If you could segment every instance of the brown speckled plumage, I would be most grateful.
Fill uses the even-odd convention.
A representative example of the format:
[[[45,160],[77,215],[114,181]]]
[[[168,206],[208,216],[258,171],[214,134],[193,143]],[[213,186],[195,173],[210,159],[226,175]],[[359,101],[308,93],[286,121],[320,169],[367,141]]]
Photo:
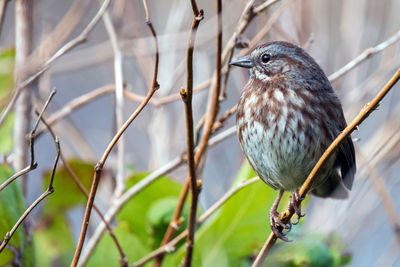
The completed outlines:
[[[241,95],[237,113],[237,130],[240,144],[250,163],[262,180],[275,189],[281,189],[292,191],[300,187],[313,167],[324,151],[341,131],[345,128],[346,124],[340,101],[334,92],[325,74],[315,61],[301,48],[286,42],[272,42],[255,48],[247,57],[232,63],[250,69],[250,78]],[[349,136],[329,160],[318,176],[311,192],[318,196],[324,197],[331,196],[343,199],[347,194],[347,189],[351,189],[356,168],[353,142]],[[260,57],[266,54],[268,59],[264,63]]]

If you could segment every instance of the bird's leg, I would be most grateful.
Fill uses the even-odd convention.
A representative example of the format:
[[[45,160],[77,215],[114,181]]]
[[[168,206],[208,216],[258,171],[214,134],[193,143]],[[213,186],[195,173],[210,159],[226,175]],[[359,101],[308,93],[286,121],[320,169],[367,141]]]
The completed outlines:
[[[277,210],[280,201],[283,195],[284,191],[285,190],[280,190],[279,194],[274,202],[272,207],[269,213],[270,219],[270,223],[271,229],[275,235],[277,237],[283,240],[287,242],[291,241],[287,238],[286,238],[284,233],[283,232],[284,229],[290,231],[291,227],[291,223],[287,224],[284,223],[280,220],[278,211]]]
[[[301,217],[303,217],[306,215],[301,213],[301,203],[298,201],[304,200],[304,198],[300,197],[298,188],[296,189],[290,197],[289,207],[288,207],[290,211],[294,212],[297,216],[297,222],[292,223],[295,225],[299,223]]]

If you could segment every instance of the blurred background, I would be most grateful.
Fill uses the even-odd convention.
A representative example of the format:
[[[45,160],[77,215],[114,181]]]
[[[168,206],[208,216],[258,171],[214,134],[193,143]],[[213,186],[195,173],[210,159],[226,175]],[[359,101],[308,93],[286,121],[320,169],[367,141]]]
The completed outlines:
[[[108,21],[101,19],[89,34],[85,42],[68,51],[58,59],[30,86],[32,106],[40,109],[54,87],[58,90],[44,117],[49,118],[76,99],[101,88],[112,88],[53,122],[52,128],[61,141],[61,149],[65,158],[92,170],[121,124],[118,115],[124,122],[138,106],[150,88],[153,76],[155,53],[154,40],[147,26],[142,0],[115,0],[108,7]],[[238,37],[240,41],[252,45],[274,40],[286,40],[304,47],[316,60],[328,76],[334,73],[369,48],[382,44],[383,49],[367,58],[354,68],[331,82],[342,102],[347,122],[351,121],[358,113],[380,90],[400,66],[400,22],[399,17],[400,1],[392,0],[373,1],[363,0],[300,0],[264,1],[256,0],[254,7],[269,2],[274,3],[253,18],[244,32]],[[377,109],[370,115],[351,136],[356,140],[357,174],[349,199],[341,201],[311,197],[305,210],[307,215],[290,238],[296,240],[296,233],[305,236],[334,234],[343,246],[340,255],[350,255],[349,266],[400,266],[400,202],[397,197],[400,192],[399,174],[400,170],[400,85],[396,84]],[[150,16],[157,34],[160,57],[158,79],[160,87],[143,111],[125,133],[122,141],[107,160],[96,202],[104,214],[118,197],[116,176],[128,180],[137,173],[149,173],[180,157],[185,150],[186,136],[184,106],[178,95],[181,88],[186,86],[186,50],[190,26],[193,18],[189,0],[148,1]],[[63,45],[80,34],[101,7],[98,1],[59,1],[41,0],[33,2],[32,23],[32,53],[25,68],[32,74]],[[231,188],[245,159],[235,134],[231,134],[221,142],[209,148],[199,173],[203,183],[200,199],[201,210],[206,210]],[[216,2],[209,0],[198,1],[199,8],[204,9],[204,19],[200,24],[196,38],[194,54],[194,81],[195,93],[193,99],[194,123],[198,125],[206,110],[211,79],[215,73],[216,45]],[[45,131],[35,142],[35,158],[39,165],[26,179],[26,203],[31,204],[41,193],[47,182],[43,179],[52,167],[56,152],[50,135]],[[11,74],[13,63],[6,63],[6,51],[12,51],[15,45],[15,1],[9,1],[6,6],[0,37],[2,75]],[[221,99],[218,118],[235,105],[248,78],[247,70],[232,69],[227,77],[226,97]],[[247,1],[241,0],[223,1],[223,48],[227,45],[235,31]],[[72,234],[71,248],[78,237],[84,210],[84,200],[66,212],[67,224]],[[38,205],[30,216],[33,232],[45,228],[45,206]],[[181,185],[187,177],[187,165],[181,164],[166,175]],[[258,223],[265,228],[269,228],[267,215],[270,205],[255,197],[253,205],[264,211]],[[113,88],[120,77],[129,93],[119,100]],[[13,85],[2,88],[2,110],[10,100]],[[8,156],[1,161],[13,164],[16,158],[12,146],[1,153]],[[216,134],[222,133],[236,124],[234,115],[225,121]],[[92,215],[89,236],[93,233],[100,219]],[[63,261],[53,255],[50,264],[64,266]],[[256,254],[266,235],[251,247]],[[260,183],[265,192],[274,197],[277,193]],[[93,174],[88,170],[84,179],[89,185]],[[9,140],[9,132],[2,131],[1,139]],[[54,195],[63,196],[63,190],[56,187]],[[234,51],[233,58],[244,51],[237,47]],[[116,51],[111,42],[113,33],[117,44]],[[31,128],[36,117],[30,110]],[[261,32],[260,40],[251,41]],[[63,260],[72,256],[69,251]],[[44,253],[35,255],[42,259]]]

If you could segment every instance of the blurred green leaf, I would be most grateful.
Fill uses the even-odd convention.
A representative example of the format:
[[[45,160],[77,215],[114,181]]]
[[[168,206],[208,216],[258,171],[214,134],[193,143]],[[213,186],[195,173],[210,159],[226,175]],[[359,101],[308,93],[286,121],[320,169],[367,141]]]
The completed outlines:
[[[34,238],[35,244],[36,266],[54,266],[55,264],[59,266],[69,266],[72,259],[75,247],[75,244],[72,238],[72,234],[65,215],[61,213],[58,213],[51,216],[43,216],[40,220],[40,225],[35,229]]]
[[[61,211],[65,211],[77,205],[86,203],[86,199],[77,186],[64,166],[57,168],[53,185],[55,192],[45,200],[44,211],[46,215],[55,215]],[[78,159],[68,160],[70,166],[86,189],[89,190],[93,177],[94,170],[93,168],[94,164],[82,161]],[[43,183],[43,188],[47,188],[50,179],[51,171],[49,170],[45,175]]]
[[[4,122],[0,127],[0,154],[6,155],[10,153],[12,149],[13,145],[13,138],[12,133],[13,135],[14,117],[14,113],[10,113],[6,118]]]
[[[166,177],[162,177],[140,192],[127,203],[117,216],[118,223],[127,222],[132,233],[136,235],[147,248],[155,248],[160,244],[162,236],[166,229],[171,218],[177,202],[178,197],[182,188],[180,184],[171,180]],[[148,173],[138,173],[127,179],[127,186],[128,188],[132,186],[148,175]]]
[[[139,238],[129,230],[129,227],[126,222],[120,222],[117,227],[113,229],[116,236],[130,264],[137,260],[147,253],[149,252]],[[100,240],[88,262],[86,266],[90,267],[91,266],[120,266],[120,255],[114,243],[109,235],[105,234]]]
[[[1,51],[0,52],[0,107],[2,107],[6,104],[7,104],[9,99],[8,99],[12,91],[13,87],[14,79],[13,75],[14,71],[15,52],[15,48],[8,48]]]
[[[15,224],[26,209],[24,199],[20,185],[18,180],[14,181],[1,191],[0,196],[0,240],[2,240],[8,231],[10,231]],[[18,263],[25,267],[33,264],[34,259],[32,242],[28,242],[28,234],[25,227],[26,220],[18,228],[10,240],[8,245],[0,255],[0,266],[11,266]],[[13,175],[11,168],[5,164],[0,164],[0,184]]]

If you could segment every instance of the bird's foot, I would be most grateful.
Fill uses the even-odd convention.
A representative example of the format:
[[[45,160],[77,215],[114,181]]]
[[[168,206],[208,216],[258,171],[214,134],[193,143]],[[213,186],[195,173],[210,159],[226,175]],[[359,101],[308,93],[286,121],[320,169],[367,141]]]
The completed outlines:
[[[291,231],[292,225],[290,222],[287,224],[283,223],[281,219],[279,218],[280,216],[276,209],[271,209],[269,213],[270,219],[270,224],[272,232],[274,233],[276,237],[286,242],[290,242],[292,240],[289,240],[286,236],[287,233]],[[282,232],[286,229],[286,233]]]
[[[305,216],[305,214],[302,214],[301,209],[301,202],[299,202],[305,199],[299,195],[299,191],[297,188],[290,197],[289,207],[288,207],[290,211],[294,212],[297,216],[297,221],[293,223],[295,225],[299,223],[300,219],[300,218]]]

